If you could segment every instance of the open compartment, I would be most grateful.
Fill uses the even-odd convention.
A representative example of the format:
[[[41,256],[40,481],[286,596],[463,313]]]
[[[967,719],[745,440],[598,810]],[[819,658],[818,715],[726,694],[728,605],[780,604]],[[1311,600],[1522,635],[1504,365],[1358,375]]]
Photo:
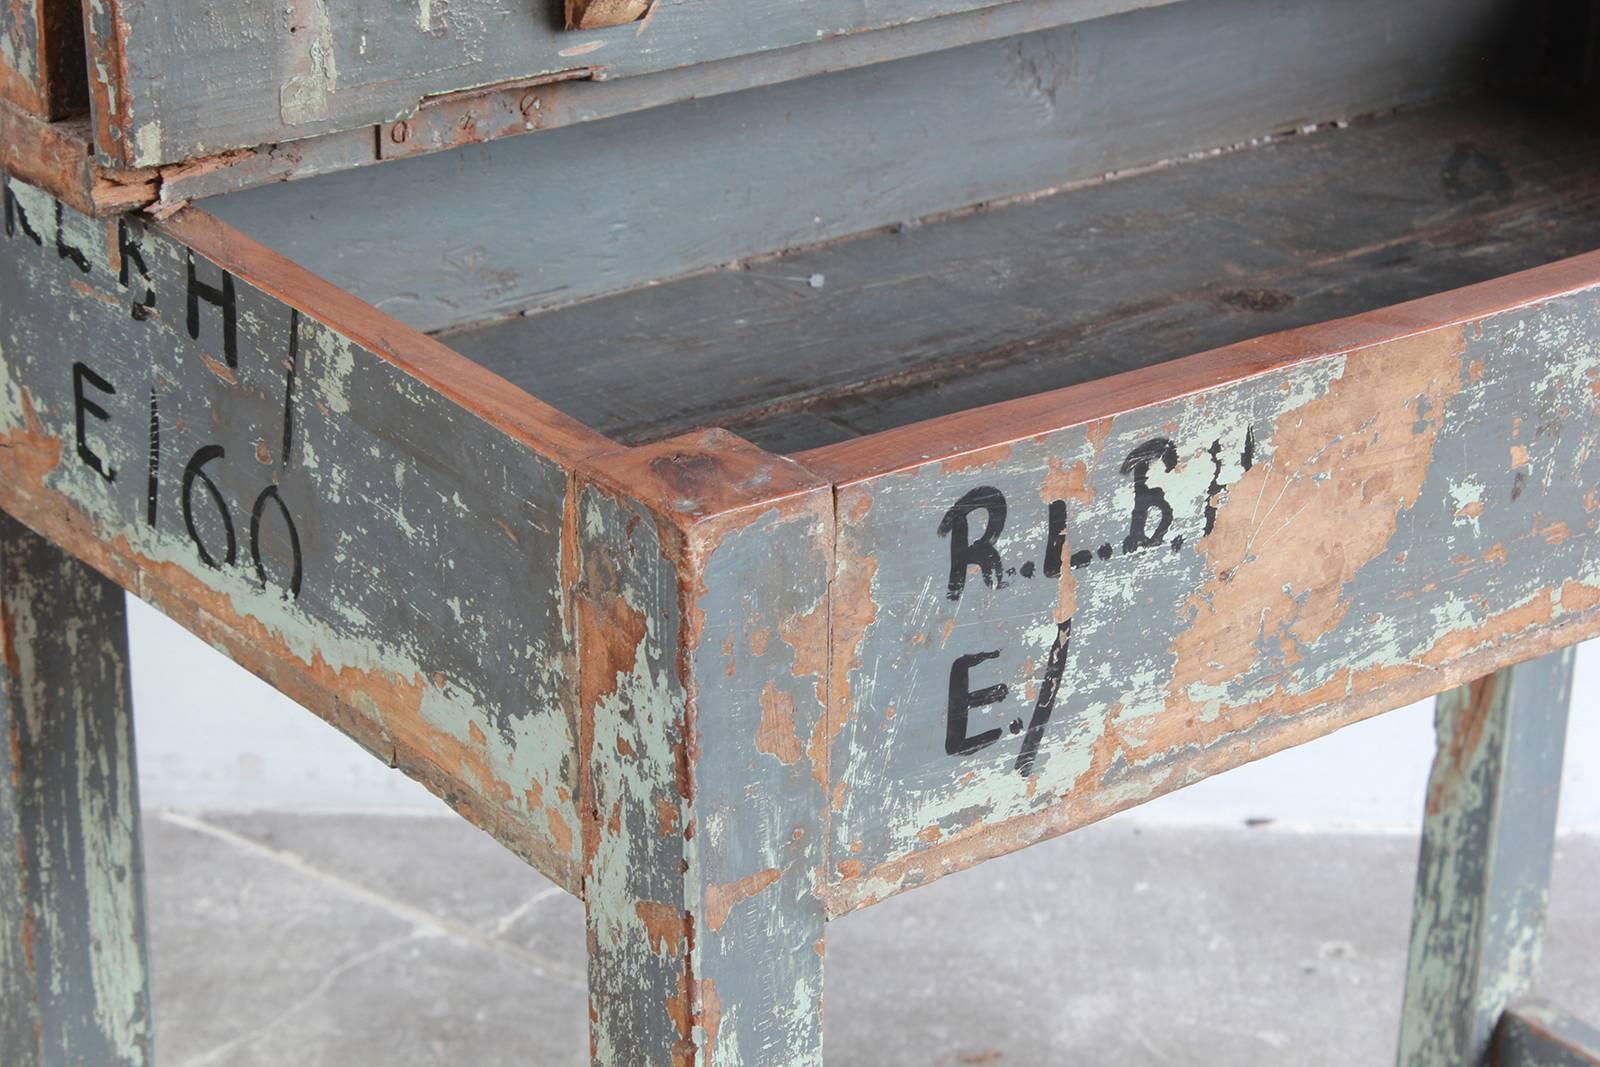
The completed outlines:
[[[1572,92],[1585,78],[1591,14],[1486,0],[1323,5],[1305,0],[1195,0],[1053,30],[379,168],[227,197],[207,204],[226,220],[606,435],[637,444],[702,426],[724,426],[771,450],[793,453],[974,407],[1080,383],[1284,329],[1352,315],[1533,267],[1600,247],[1600,136]]]

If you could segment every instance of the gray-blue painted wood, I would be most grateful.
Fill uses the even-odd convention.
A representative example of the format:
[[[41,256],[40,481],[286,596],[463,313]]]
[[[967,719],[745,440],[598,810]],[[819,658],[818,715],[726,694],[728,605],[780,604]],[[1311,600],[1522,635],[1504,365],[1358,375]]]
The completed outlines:
[[[593,1059],[596,1067],[821,1067],[826,748],[821,742],[825,712],[831,495],[826,485],[810,480],[809,486],[703,522],[619,498],[599,485],[587,486],[579,500],[584,582],[580,611],[587,709],[592,725],[586,786],[586,882]],[[714,449],[740,447],[723,433],[666,442],[660,455],[628,469],[669,485],[742,480],[718,467]],[[755,486],[774,472],[760,469]]]
[[[1507,0],[1344,0],[1192,0],[1073,26],[664,108],[303,182],[271,186],[207,202],[220,217],[412,326],[438,331],[579,300],[782,250],[1249,140],[1267,132],[1414,104],[1481,86]]]
[[[1547,907],[1559,789],[1572,678],[1573,652],[1571,648],[1493,674],[1439,697],[1436,714],[1438,749],[1429,783],[1417,885],[1398,1062],[1401,1067],[1474,1067],[1487,1061],[1495,1027],[1508,1003],[1528,993],[1537,975]]]
[[[429,96],[574,72],[617,78],[814,44],[821,40],[993,9],[1013,0],[810,0],[804,3],[750,4],[720,0],[657,0],[647,21],[605,29],[566,31],[556,5],[534,0],[414,0],[407,11],[381,0],[291,0],[287,3],[233,3],[209,7],[200,20],[184,0],[124,0],[89,6],[96,100],[112,157],[130,166],[149,166],[234,149],[384,122],[404,116]],[[1051,5],[1063,21],[1103,13],[1100,0]]]
[[[1600,1067],[1600,1030],[1552,1005],[1540,1002],[1519,1003],[1507,1010],[1501,1020],[1496,1037],[1495,1067]]]
[[[425,338],[363,333],[356,308],[337,314],[280,299],[276,286],[198,255],[168,234],[132,218],[105,223],[82,217],[19,181],[5,182],[7,231],[0,231],[0,447],[0,502],[339,727],[379,757],[419,779],[563,885],[576,886],[576,681],[563,666],[574,652],[560,602],[566,584],[559,545],[567,503],[568,472],[532,433],[515,435],[418,376]]]
[[[152,1022],[145,942],[144,895],[123,595],[118,587],[5,515],[0,513],[0,725],[7,737],[0,745],[0,1060],[7,1067],[146,1067],[152,1062]]]
[[[773,451],[792,452],[923,419],[1089,381],[1281,330],[1330,320],[1497,277],[1600,247],[1600,131],[1478,99],[1409,111],[931,223],[796,252],[740,270],[724,270],[450,334],[451,347],[602,432],[630,441],[648,440],[706,425],[722,425]]]

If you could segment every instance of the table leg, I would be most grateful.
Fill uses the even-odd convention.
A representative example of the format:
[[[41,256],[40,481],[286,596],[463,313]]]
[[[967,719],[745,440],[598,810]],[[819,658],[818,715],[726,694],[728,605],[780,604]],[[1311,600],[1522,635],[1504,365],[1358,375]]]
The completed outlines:
[[[152,1058],[152,1029],[144,918],[144,899],[123,593],[119,588],[8,517],[0,513],[0,721],[7,739],[0,747],[0,825],[6,838],[0,850],[0,1063],[13,1067],[150,1065]]]
[[[1509,1002],[1529,991],[1537,972],[1544,927],[1573,664],[1573,650],[1568,649],[1491,674],[1439,698],[1436,716],[1438,746],[1429,786],[1418,877],[1398,1063],[1403,1067],[1475,1067],[1486,1062],[1495,1026]]]
[[[583,773],[592,1061],[598,1067],[820,1067],[822,1060],[823,899],[827,823],[825,686],[831,499],[825,495],[766,510],[698,543],[698,527],[680,552],[649,517],[596,490],[582,504],[584,579],[575,614],[585,655]]]

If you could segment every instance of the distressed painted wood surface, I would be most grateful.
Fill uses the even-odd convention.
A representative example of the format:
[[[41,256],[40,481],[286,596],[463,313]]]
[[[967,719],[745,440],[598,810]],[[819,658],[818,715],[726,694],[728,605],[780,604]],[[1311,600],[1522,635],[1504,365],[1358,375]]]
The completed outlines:
[[[535,130],[546,130],[682,101],[705,98],[831,72],[843,71],[1160,5],[1168,0],[1022,0],[953,15],[904,23],[879,32],[826,36],[809,44],[618,79],[574,78],[538,86],[517,85],[431,98],[406,119],[405,137],[395,137],[394,123],[384,127],[377,144],[384,158],[397,158]]]
[[[1552,1005],[1536,1002],[1513,1005],[1502,1018],[1497,1032],[1494,1061],[1495,1067],[1600,1067],[1600,1030]]]
[[[151,999],[146,954],[143,873],[123,595],[119,588],[4,514],[0,514],[0,723],[7,740],[0,748],[0,1045],[0,1062],[10,1067],[149,1067],[152,1061]]]
[[[570,456],[605,444],[461,360],[196,216],[153,230],[130,218],[94,223],[15,180],[6,183],[5,230],[0,237],[0,505],[166,612],[429,787],[564,885],[576,887],[579,861],[577,709],[572,627],[561,597],[573,565],[563,548]]]
[[[1600,256],[1591,255],[1501,281],[1093,383],[805,454],[803,462],[838,481],[832,709],[833,754],[832,907],[839,913],[1414,699],[1600,630],[1600,575],[1594,550],[1600,481]]]
[[[1570,648],[1500,671],[1439,697],[1436,707],[1437,751],[1429,782],[1412,926],[1405,1001],[1397,1062],[1401,1067],[1469,1067],[1490,1062],[1494,1030],[1508,1004],[1531,992],[1537,978],[1547,911],[1562,766],[1575,651]]]
[[[1250,140],[1264,133],[1421,103],[1479,86],[1507,0],[1343,0],[1203,0],[1110,17],[1082,25],[744,92],[300,183],[273,185],[206,205],[225,220],[414,327],[449,330],[610,293],[793,248]],[[753,282],[817,297],[836,296],[837,287],[813,291],[775,263],[747,263]],[[1213,210],[1248,215],[1251,204],[1237,199]],[[1481,160],[1467,159],[1465,180],[1483,181]],[[557,88],[570,101],[588,86],[569,82]],[[1403,187],[1384,193],[1402,203],[1412,191]],[[1181,234],[1198,221],[1185,216],[1174,228]],[[903,318],[929,314],[919,303]]]
[[[147,166],[394,120],[410,113],[427,97],[502,83],[582,73],[599,78],[618,78],[814,43],[819,40],[989,9],[1012,0],[895,0],[867,6],[845,0],[818,0],[809,4],[750,5],[718,0],[656,0],[647,18],[636,23],[569,32],[559,4],[514,0],[417,0],[406,10],[372,0],[342,3],[296,0],[283,9],[265,3],[216,7],[196,21],[179,0],[93,0],[87,7],[92,92],[101,152],[127,166]],[[1105,13],[1105,0],[1053,6],[1067,19]],[[1122,9],[1171,0],[1120,0]],[[169,77],[174,68],[187,71],[185,78]]]
[[[589,768],[584,787],[592,1032],[596,1065],[820,1067],[827,750],[824,739],[831,497],[827,486],[795,466],[714,431],[624,455],[597,470],[579,502],[585,600],[580,609]]]
[[[717,424],[779,453],[809,448],[955,411],[1102,378],[1287,328],[1316,323],[1475,283],[1600,247],[1600,130],[1481,100],[1465,100],[1377,118],[899,230],[883,232],[450,334],[451,347],[601,431],[632,443]]]
[[[83,35],[82,5],[76,0],[12,0],[0,6],[0,97],[32,114],[49,120],[86,112],[88,100]]]
[[[679,102],[697,100],[1026,33],[1128,10],[1130,0],[1015,0],[993,8],[902,25],[874,33],[823,38],[811,44],[618,79],[595,80],[586,69],[538,80],[488,86],[427,98],[402,119],[376,127],[360,127],[288,142],[269,144],[160,168],[159,202],[173,204],[508,137],[586,123]]]
[[[148,172],[108,172],[95,162],[87,119],[79,119],[50,122],[30,113],[10,101],[0,97],[0,172],[22,179],[55,195],[77,211],[96,216],[132,210],[154,201],[160,191],[157,183]]]

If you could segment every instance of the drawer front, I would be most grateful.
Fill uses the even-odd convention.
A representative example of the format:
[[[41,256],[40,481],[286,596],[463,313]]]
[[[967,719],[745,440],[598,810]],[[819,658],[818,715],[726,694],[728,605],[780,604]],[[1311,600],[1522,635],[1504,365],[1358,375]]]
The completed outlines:
[[[561,547],[569,479],[561,463],[482,419],[380,354],[407,343],[401,336],[356,337],[358,305],[348,300],[333,327],[281,295],[292,270],[266,281],[130,219],[90,221],[19,181],[7,180],[0,250],[0,506],[116,579],[442,795],[568,886],[574,886],[580,849],[576,803],[576,706]]]
[[[1600,256],[1590,256],[1501,282],[1080,387],[857,442],[842,450],[857,459],[875,456],[884,472],[839,486],[832,699],[834,810],[832,865],[836,912],[863,904],[1439,690],[1600,629]],[[999,444],[956,450],[961,437]]]
[[[1162,0],[896,0],[867,6],[853,0],[747,3],[730,0],[658,0],[641,22],[595,30],[565,30],[559,5],[548,0],[421,0],[407,9],[374,0],[291,0],[287,3],[245,2],[215,5],[199,20],[183,0],[110,0],[88,6],[92,83],[100,149],[107,157],[127,166],[149,166],[409,117],[426,98],[505,83],[565,77],[621,78],[802,46],[826,49],[853,35],[970,14],[975,20],[947,34],[925,34],[908,48],[919,51],[1170,2]],[[886,33],[881,54],[847,48],[816,69],[836,69],[909,53]],[[727,81],[761,84],[773,78],[756,67],[684,87],[692,96],[727,91]],[[1024,20],[987,25],[980,13],[1012,6],[1032,9]],[[804,60],[780,59],[791,77],[810,72]],[[540,116],[530,112],[515,123],[532,129]],[[384,151],[403,150],[404,136]]]

